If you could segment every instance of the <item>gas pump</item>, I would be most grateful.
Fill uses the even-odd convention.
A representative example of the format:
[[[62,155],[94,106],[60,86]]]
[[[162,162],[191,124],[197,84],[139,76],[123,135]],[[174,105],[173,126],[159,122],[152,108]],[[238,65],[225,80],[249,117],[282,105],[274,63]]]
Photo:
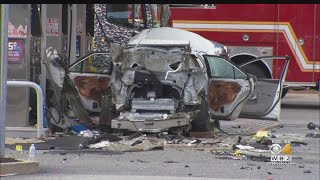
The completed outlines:
[[[30,21],[30,4],[10,4],[10,12],[9,16],[8,31],[8,80],[25,80],[29,81],[30,75]],[[12,127],[24,127],[29,125],[29,88],[18,88],[8,87],[7,117],[6,125]]]

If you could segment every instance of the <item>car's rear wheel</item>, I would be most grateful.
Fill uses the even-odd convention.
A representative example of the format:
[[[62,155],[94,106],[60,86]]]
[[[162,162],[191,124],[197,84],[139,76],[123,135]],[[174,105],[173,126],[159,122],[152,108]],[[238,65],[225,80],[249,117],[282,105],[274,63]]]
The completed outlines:
[[[192,122],[192,127],[191,131],[196,132],[207,132],[211,130],[210,121],[210,117],[208,111],[208,105],[205,99],[203,97],[200,106],[199,104],[200,111]]]

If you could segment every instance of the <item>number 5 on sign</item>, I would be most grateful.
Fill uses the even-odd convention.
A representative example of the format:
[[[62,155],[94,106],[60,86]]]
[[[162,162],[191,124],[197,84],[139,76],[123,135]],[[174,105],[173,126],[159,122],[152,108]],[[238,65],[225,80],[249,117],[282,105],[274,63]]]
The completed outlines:
[[[16,145],[16,151],[22,151],[22,145]]]

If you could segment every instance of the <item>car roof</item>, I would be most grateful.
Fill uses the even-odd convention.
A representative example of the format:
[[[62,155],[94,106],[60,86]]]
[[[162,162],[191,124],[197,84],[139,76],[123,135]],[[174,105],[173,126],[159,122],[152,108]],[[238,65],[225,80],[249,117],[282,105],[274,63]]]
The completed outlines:
[[[138,44],[141,45],[150,45],[150,46],[154,45],[177,46],[181,46],[190,45],[191,50],[192,52],[203,53],[213,55],[219,55],[219,51],[218,53],[216,49],[221,47],[215,47],[215,46],[212,42],[197,34],[192,32],[180,29],[168,27],[161,27],[159,28],[145,29],[131,39],[128,43],[129,46],[134,46]]]

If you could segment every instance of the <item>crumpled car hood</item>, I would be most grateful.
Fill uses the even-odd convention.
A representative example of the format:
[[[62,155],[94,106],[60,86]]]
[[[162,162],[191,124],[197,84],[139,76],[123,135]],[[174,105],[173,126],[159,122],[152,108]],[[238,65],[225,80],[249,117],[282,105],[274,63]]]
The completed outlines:
[[[135,36],[128,42],[128,46],[136,46],[137,44],[141,46],[146,45],[151,46],[152,44],[156,45],[175,46],[190,44],[192,54],[193,53],[204,53],[212,55],[218,55],[224,54],[225,48],[219,44],[212,41],[210,41],[195,33],[175,28],[165,27],[149,29],[144,30],[140,33]]]

